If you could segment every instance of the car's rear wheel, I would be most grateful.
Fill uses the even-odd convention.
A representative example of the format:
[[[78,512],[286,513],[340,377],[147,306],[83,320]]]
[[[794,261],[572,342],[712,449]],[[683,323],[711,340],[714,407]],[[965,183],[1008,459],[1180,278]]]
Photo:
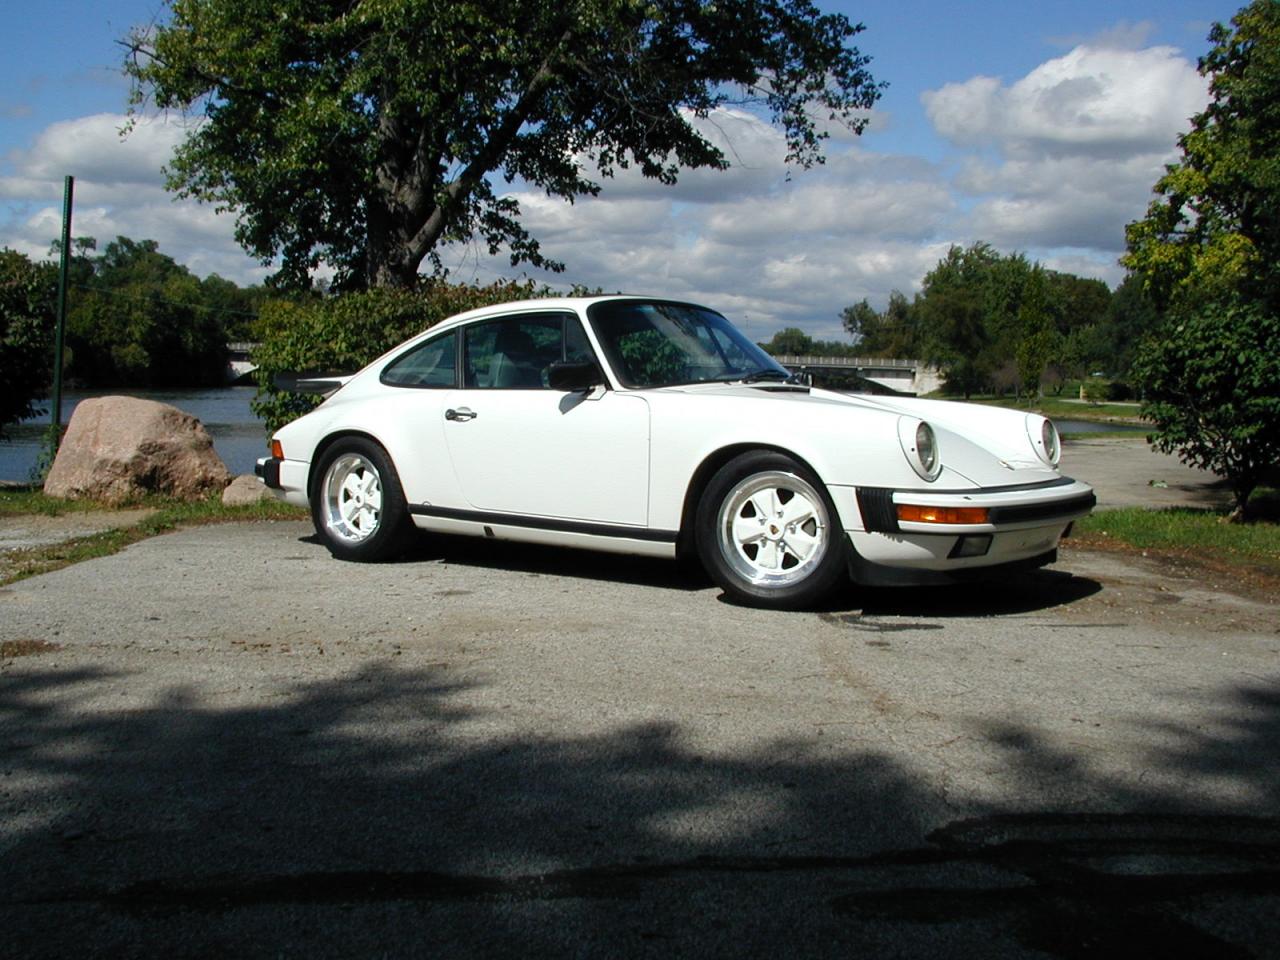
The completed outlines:
[[[374,562],[390,558],[401,551],[412,528],[404,495],[397,475],[386,452],[377,444],[364,438],[354,437],[338,441],[326,451],[321,460],[311,500],[313,524],[335,557],[358,562]]]
[[[771,451],[755,451],[737,456],[717,471],[701,497],[696,523],[696,539],[700,558],[712,578],[733,598],[757,606],[792,608],[812,605],[829,593],[845,573],[845,543],[835,522],[837,512],[821,482],[793,458]]]

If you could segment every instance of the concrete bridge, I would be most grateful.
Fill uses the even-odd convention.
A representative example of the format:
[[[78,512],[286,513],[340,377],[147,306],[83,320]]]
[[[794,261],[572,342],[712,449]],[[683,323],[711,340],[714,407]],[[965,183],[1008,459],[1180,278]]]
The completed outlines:
[[[250,353],[260,345],[254,342],[229,342],[227,346],[228,360],[227,380],[232,383],[247,382],[251,373],[257,368],[250,360]]]
[[[907,359],[817,356],[802,355],[777,355],[775,360],[812,383],[814,374],[829,373],[849,374],[869,381],[892,392],[911,395],[925,395],[940,388],[944,379],[939,370],[920,361]]]

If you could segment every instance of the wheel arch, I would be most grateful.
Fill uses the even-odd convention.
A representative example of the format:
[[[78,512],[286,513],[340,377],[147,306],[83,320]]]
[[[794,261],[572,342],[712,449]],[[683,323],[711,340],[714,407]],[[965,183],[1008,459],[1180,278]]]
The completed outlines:
[[[756,451],[777,453],[790,458],[806,469],[825,487],[825,482],[807,459],[799,455],[793,450],[780,445],[757,442],[744,442],[724,446],[708,454],[694,471],[684,496],[677,542],[677,555],[683,558],[696,558],[697,552],[695,537],[697,507],[704,491],[717,471],[727,463],[742,454]]]
[[[394,460],[386,446],[379,438],[370,433],[355,429],[343,429],[330,434],[317,444],[313,452],[309,466],[307,485],[307,494],[308,502],[312,499],[317,472],[319,465],[332,447],[342,440],[355,438],[365,440],[376,445],[385,452],[394,469]]]

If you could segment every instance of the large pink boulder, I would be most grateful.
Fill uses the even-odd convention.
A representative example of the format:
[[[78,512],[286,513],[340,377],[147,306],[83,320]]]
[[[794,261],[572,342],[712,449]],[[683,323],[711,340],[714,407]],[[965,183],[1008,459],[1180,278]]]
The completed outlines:
[[[43,489],[49,496],[72,499],[94,499],[116,504],[147,494],[161,494],[184,499],[197,499],[226,486],[232,477],[213,447],[209,434],[196,418],[166,404],[132,397],[110,396],[83,400],[77,405]]]

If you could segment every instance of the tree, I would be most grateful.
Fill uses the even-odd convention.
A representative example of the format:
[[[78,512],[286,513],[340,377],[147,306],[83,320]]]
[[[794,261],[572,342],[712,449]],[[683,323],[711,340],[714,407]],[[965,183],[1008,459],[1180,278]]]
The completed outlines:
[[[855,340],[858,355],[870,357],[913,358],[919,356],[920,347],[919,316],[914,306],[900,291],[894,290],[890,295],[887,307],[883,313],[876,312],[865,299],[843,310],[841,315],[844,327]]]
[[[338,286],[409,287],[426,258],[439,270],[438,243],[479,239],[493,254],[505,247],[514,263],[557,268],[521,224],[516,200],[495,192],[491,176],[523,180],[567,201],[600,191],[590,165],[603,177],[632,164],[645,176],[673,184],[682,168],[727,168],[726,154],[701,135],[692,121],[731,103],[762,107],[785,132],[789,160],[805,165],[820,161],[825,122],[837,121],[859,133],[880,90],[851,40],[862,28],[840,15],[822,15],[809,0],[583,0],[568,4],[525,0],[381,0],[357,4],[332,0],[168,0],[170,21],[138,30],[125,41],[133,104],[204,113],[172,157],[169,187],[238,213],[238,242],[265,262],[281,257],[278,282],[302,288],[321,259],[336,268]]]
[[[1209,78],[1210,102],[1179,140],[1181,157],[1155,185],[1156,197],[1143,220],[1128,225],[1126,263],[1165,316],[1164,325],[1141,350],[1135,364],[1137,384],[1145,396],[1144,413],[1156,422],[1153,443],[1162,450],[1176,450],[1184,461],[1210,467],[1227,478],[1235,492],[1238,518],[1248,516],[1248,498],[1263,471],[1280,461],[1280,373],[1275,361],[1275,335],[1280,329],[1280,83],[1280,2],[1257,0],[1239,11],[1230,28],[1218,23],[1210,32],[1211,51],[1198,62],[1201,74]],[[1221,368],[1210,370],[1207,357]]]
[[[214,278],[203,282],[158,249],[156,241],[116,237],[97,258],[77,257],[77,276],[84,275],[69,299],[67,341],[72,357],[67,373],[82,382],[102,386],[187,386],[223,384],[226,374],[225,286],[230,282]]]
[[[1209,78],[1211,101],[1206,109],[1192,118],[1191,130],[1178,139],[1182,156],[1155,185],[1156,198],[1144,219],[1128,225],[1126,232],[1128,251],[1122,262],[1141,276],[1156,305],[1162,309],[1216,301],[1239,294],[1249,301],[1262,301],[1271,312],[1280,307],[1280,5],[1272,0],[1256,0],[1233,18],[1234,29],[1217,23],[1208,35],[1213,49],[1198,62],[1201,74]]]
[[[1167,336],[1151,343],[1139,356],[1134,369],[1144,390],[1143,413],[1158,425],[1151,441],[1158,450],[1178,453],[1182,461],[1228,478],[1236,501],[1235,519],[1249,519],[1249,497],[1261,481],[1280,463],[1280,356],[1275,347],[1280,341],[1280,316],[1259,304],[1210,304],[1179,321]]]
[[[761,345],[771,356],[790,355],[813,355],[815,340],[798,328],[789,327],[775,333],[769,342]]]
[[[34,263],[18,252],[6,248],[0,251],[0,438],[5,438],[4,427],[39,413],[33,403],[47,388],[52,374],[55,313],[56,277],[52,265]]]

